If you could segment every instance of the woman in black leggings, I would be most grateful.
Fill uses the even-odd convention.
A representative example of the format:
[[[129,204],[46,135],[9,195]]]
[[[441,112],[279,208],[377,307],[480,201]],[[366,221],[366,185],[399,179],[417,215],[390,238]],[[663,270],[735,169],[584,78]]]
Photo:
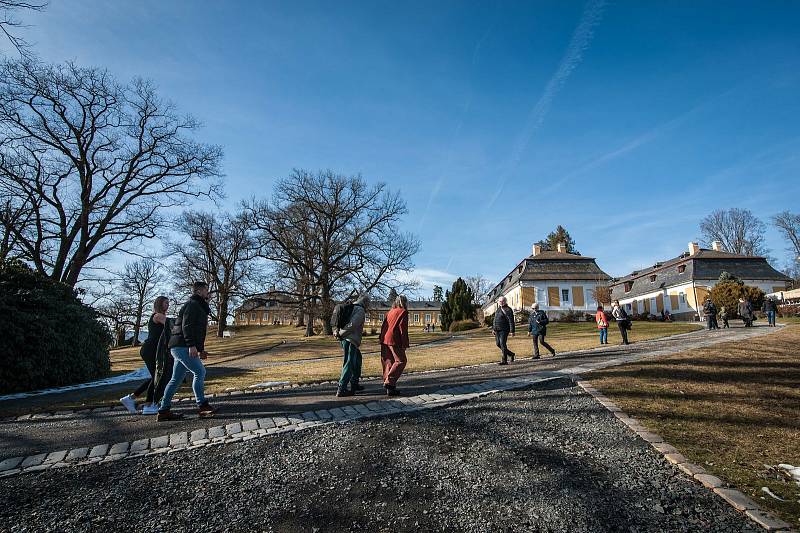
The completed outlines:
[[[165,296],[158,296],[154,303],[153,312],[148,321],[148,337],[140,347],[140,355],[152,377],[145,381],[132,393],[121,398],[121,402],[132,415],[137,412],[135,398],[147,392],[145,403],[141,414],[156,414],[158,410],[158,403],[172,374],[173,362],[168,349],[166,349],[170,330],[166,314],[169,307],[169,299]]]

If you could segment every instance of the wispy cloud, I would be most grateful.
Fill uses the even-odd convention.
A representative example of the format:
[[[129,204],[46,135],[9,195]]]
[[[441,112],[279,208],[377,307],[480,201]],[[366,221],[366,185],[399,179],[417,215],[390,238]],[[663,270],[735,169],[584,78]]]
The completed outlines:
[[[492,207],[502,192],[510,173],[516,168],[533,137],[543,122],[552,105],[554,99],[576,67],[580,64],[593,36],[595,26],[600,22],[605,4],[604,0],[590,0],[585,7],[580,22],[575,30],[565,53],[556,71],[547,83],[543,92],[531,110],[524,127],[515,142],[504,172],[497,189],[487,205],[487,209]]]
[[[437,285],[447,290],[459,276],[446,271],[430,268],[421,267],[415,269],[411,272],[398,275],[398,278],[402,281],[410,281],[414,280],[419,282],[419,288],[417,292],[420,297],[430,297],[433,287]]]

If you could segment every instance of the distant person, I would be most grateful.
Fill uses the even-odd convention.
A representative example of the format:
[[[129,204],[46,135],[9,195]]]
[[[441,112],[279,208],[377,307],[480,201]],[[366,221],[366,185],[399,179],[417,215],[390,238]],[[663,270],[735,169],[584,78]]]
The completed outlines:
[[[435,324],[433,323],[431,323],[431,332],[435,332]]]
[[[534,303],[531,308],[531,313],[529,317],[528,336],[533,336],[533,358],[537,360],[540,356],[539,347],[539,343],[550,352],[552,356],[556,356],[556,351],[545,341],[547,324],[549,323],[549,319],[544,311],[540,311],[538,303]]]
[[[383,371],[383,381],[387,396],[398,396],[397,382],[407,364],[406,349],[410,346],[408,330],[408,323],[407,298],[400,294],[396,299],[391,310],[387,314],[380,332],[381,359]]]
[[[148,320],[148,335],[140,348],[140,356],[150,374],[150,378],[144,382],[132,393],[120,398],[121,402],[131,414],[137,413],[137,409],[135,399],[146,391],[146,399],[141,414],[154,414],[158,412],[158,405],[154,403],[154,396],[156,376],[156,357],[159,347],[159,343],[164,340],[164,332],[167,319],[166,314],[169,307],[169,299],[165,296],[159,296],[154,300],[153,311]]]
[[[743,298],[739,298],[738,309],[738,313],[742,319],[745,327],[752,327],[754,316],[753,307],[751,302],[747,299]]]
[[[664,315],[665,321],[670,322],[672,322],[672,318],[671,314],[669,310],[665,310],[664,313]]]
[[[495,335],[497,347],[501,350],[501,358],[500,365],[508,365],[508,358],[513,362],[515,358],[515,353],[508,349],[507,345],[508,335],[515,336],[515,327],[513,310],[507,304],[506,298],[501,296],[497,301],[498,304],[493,323],[493,330]]]
[[[600,341],[601,345],[608,344],[607,340],[608,334],[608,320],[602,305],[598,305],[597,310],[595,317],[600,336]]]
[[[703,308],[704,313],[706,317],[708,330],[719,329],[717,321],[717,310],[716,306],[709,296],[707,297],[704,303]]]
[[[627,333],[631,325],[627,312],[626,312],[617,299],[612,304],[612,315],[616,322],[622,338],[623,344],[628,345],[629,343]]]
[[[204,382],[206,370],[202,362],[208,355],[204,347],[208,326],[208,317],[210,313],[208,302],[209,295],[207,283],[201,281],[193,283],[193,294],[180,310],[171,333],[169,344],[170,352],[174,361],[172,376],[164,392],[157,420],[166,421],[181,419],[183,415],[171,412],[172,398],[183,381],[187,371],[193,374],[192,387],[198,409],[198,414],[202,417],[212,416],[215,411],[209,404],[204,395]]]
[[[769,327],[775,327],[776,323],[777,306],[774,300],[770,298],[766,298],[763,305],[762,310],[767,316],[768,324]]]
[[[718,317],[723,321],[723,328],[730,328],[729,322],[728,321],[729,317],[728,312],[725,306],[721,306]]]
[[[360,351],[364,323],[369,302],[369,295],[362,295],[353,304],[338,304],[334,310],[332,321],[334,328],[334,336],[339,339],[343,350],[343,364],[336,396],[341,397],[352,396],[364,388],[359,384],[362,368],[362,355]]]

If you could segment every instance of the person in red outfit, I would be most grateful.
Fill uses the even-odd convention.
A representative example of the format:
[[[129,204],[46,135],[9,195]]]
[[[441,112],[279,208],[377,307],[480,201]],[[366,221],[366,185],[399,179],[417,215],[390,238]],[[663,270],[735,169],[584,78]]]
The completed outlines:
[[[396,385],[407,363],[406,350],[409,346],[407,299],[404,295],[400,295],[396,299],[391,310],[387,314],[381,329],[380,339],[384,386],[387,396],[395,396],[399,395]]]

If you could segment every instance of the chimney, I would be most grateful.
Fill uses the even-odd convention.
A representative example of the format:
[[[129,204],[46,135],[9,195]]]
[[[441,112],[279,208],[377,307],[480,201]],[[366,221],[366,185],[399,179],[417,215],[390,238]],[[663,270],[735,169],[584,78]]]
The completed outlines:
[[[689,255],[692,256],[698,253],[700,250],[699,244],[695,242],[690,242],[688,245]]]
[[[542,251],[542,246],[539,244],[534,244],[532,250],[532,255],[535,256],[540,255]]]
[[[715,251],[724,251],[723,245],[721,241],[716,240],[712,242],[712,249]]]
[[[560,253],[566,253],[566,244],[562,242],[559,242],[557,245],[557,251]]]

